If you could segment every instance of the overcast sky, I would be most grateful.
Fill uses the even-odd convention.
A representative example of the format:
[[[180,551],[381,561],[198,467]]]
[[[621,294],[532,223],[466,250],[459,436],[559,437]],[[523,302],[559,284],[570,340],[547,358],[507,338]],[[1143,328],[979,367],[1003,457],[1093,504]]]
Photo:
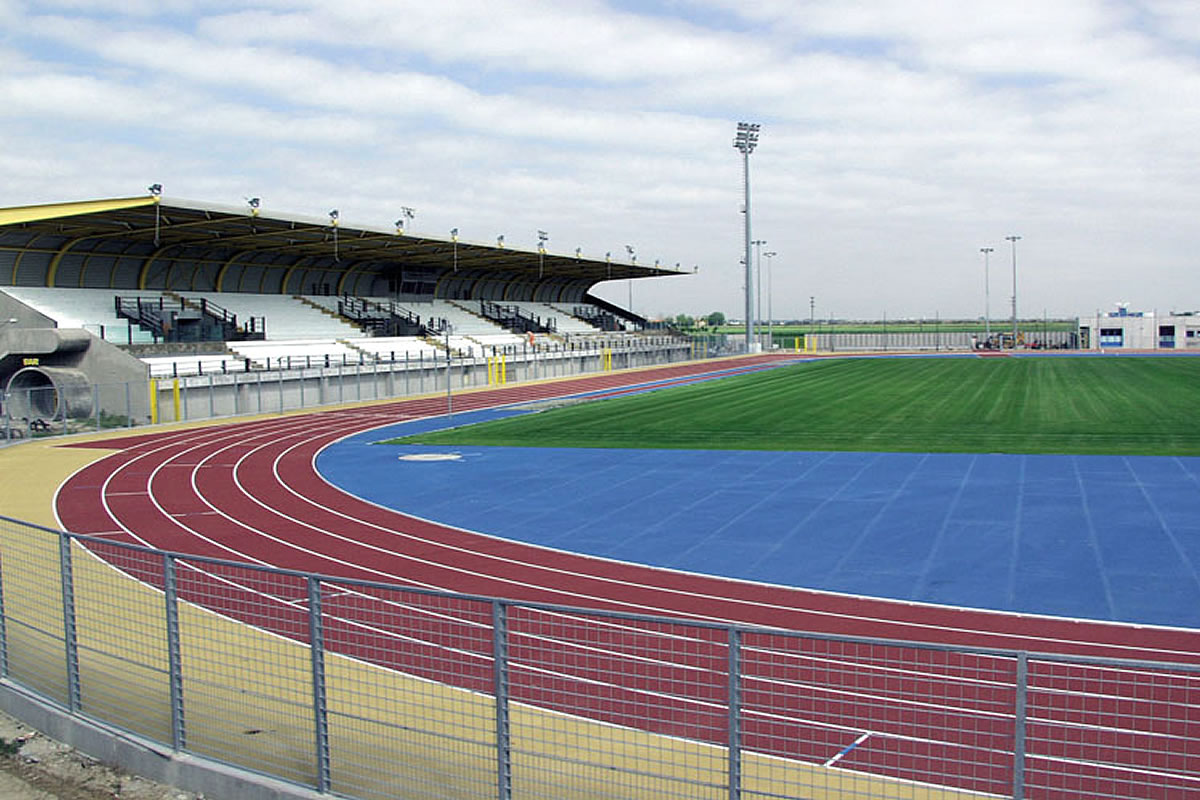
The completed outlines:
[[[742,160],[732,143],[738,120],[762,123],[761,140],[751,159],[753,233],[775,257],[762,260],[763,308],[779,318],[817,318],[979,317],[985,311],[984,247],[995,247],[990,257],[990,310],[995,319],[1011,315],[1014,233],[1020,316],[1071,316],[1128,302],[1133,309],[1200,310],[1200,5],[1194,0],[632,0],[589,1],[183,0],[0,0],[0,205],[137,195],[157,181],[168,197],[231,204],[260,196],[265,211],[320,216],[337,207],[343,225],[391,225],[405,205],[417,210],[411,232],[490,243],[501,233],[510,245],[535,250],[537,230],[548,231],[550,251],[622,258],[632,244],[641,263],[699,267],[696,274],[633,284],[637,312],[743,315]],[[597,290],[607,298],[628,303],[630,287],[626,281]]]

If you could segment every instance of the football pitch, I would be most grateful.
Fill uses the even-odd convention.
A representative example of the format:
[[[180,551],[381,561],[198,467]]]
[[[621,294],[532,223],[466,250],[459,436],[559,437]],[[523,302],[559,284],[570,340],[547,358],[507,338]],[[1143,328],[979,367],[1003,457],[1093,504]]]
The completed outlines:
[[[1200,455],[1200,417],[1196,387],[1200,386],[1200,358],[1030,356],[1026,357],[935,357],[816,359],[763,372],[550,409],[491,422],[411,436],[395,442],[426,444],[660,449],[1150,455]]]

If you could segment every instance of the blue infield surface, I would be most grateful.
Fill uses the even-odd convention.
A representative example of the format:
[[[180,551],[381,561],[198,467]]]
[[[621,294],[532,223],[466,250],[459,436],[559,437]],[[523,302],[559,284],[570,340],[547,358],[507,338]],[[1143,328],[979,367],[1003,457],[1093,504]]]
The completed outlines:
[[[316,465],[323,476],[352,494],[405,513],[488,534],[579,553],[673,569],[767,583],[946,605],[1200,629],[1200,457],[710,451],[396,446],[371,443],[447,424],[444,418],[403,424],[354,436],[322,451]],[[519,412],[509,409],[455,415],[454,425]],[[428,454],[445,460],[402,459]]]

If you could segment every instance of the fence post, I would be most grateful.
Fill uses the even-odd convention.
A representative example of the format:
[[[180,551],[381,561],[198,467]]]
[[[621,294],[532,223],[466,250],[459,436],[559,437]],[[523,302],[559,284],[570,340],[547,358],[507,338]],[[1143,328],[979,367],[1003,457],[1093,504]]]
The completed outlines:
[[[8,677],[8,662],[7,639],[6,612],[4,604],[3,577],[3,562],[0,562],[0,679],[4,679]]]
[[[1023,651],[1017,654],[1016,671],[1016,690],[1014,714],[1014,755],[1012,791],[1013,800],[1024,800],[1027,705],[1028,673],[1028,654]]]
[[[183,688],[177,594],[177,566],[175,557],[169,553],[163,553],[163,575],[165,606],[167,648],[168,654],[172,736],[172,745],[177,752],[186,749],[186,730],[184,721]]]
[[[312,671],[313,709],[314,716],[315,752],[317,771],[317,790],[322,793],[327,793],[330,788],[330,765],[326,687],[324,660],[323,623],[320,580],[310,575],[307,579],[309,610],[309,634]]]
[[[728,800],[741,800],[741,741],[740,712],[741,632],[736,628],[730,628],[728,640]]]
[[[510,740],[508,638],[508,608],[502,600],[495,600],[492,605],[493,611],[493,645],[495,709],[496,723],[497,778],[498,800],[512,800],[512,782]]]
[[[66,663],[67,685],[67,705],[72,714],[80,710],[80,683],[78,671],[78,656],[72,562],[71,557],[71,537],[67,534],[62,532],[59,537],[60,571],[60,583],[63,607],[64,645]]]

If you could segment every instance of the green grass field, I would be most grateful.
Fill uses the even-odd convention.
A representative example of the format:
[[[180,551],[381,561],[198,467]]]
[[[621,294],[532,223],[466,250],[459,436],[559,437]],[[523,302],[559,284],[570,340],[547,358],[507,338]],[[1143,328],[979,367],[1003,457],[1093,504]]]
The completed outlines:
[[[949,452],[1200,455],[1200,358],[910,358],[817,360],[755,374],[564,407],[499,421],[395,440],[406,443],[495,445],[499,446]]]

